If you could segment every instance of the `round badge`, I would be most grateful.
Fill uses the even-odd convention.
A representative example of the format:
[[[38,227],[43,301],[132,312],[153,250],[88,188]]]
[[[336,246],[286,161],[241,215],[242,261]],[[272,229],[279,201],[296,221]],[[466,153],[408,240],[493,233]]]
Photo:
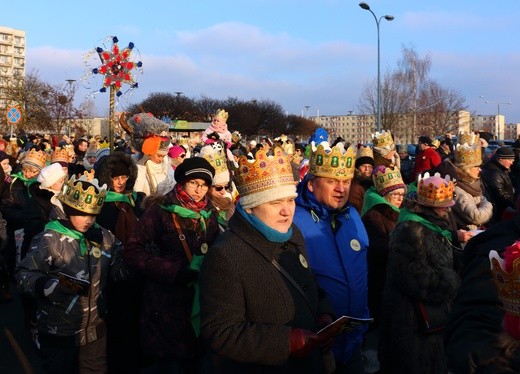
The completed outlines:
[[[201,248],[201,252],[202,254],[206,254],[208,250],[208,244],[206,243],[202,243]]]
[[[91,252],[94,257],[96,258],[100,258],[101,256],[101,251],[99,247],[94,247]]]
[[[350,244],[351,248],[355,251],[359,251],[361,248],[360,242],[356,239],[352,239],[350,242]]]
[[[308,268],[308,264],[306,259],[305,258],[301,253],[299,256],[299,259],[301,263],[304,268]]]

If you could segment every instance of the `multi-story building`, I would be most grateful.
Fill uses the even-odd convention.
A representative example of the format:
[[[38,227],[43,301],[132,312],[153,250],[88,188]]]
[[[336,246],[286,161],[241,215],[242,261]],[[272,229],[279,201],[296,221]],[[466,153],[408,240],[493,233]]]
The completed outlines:
[[[520,134],[520,123],[511,123],[505,125],[504,139],[508,139],[515,140],[519,138]]]
[[[471,126],[474,132],[475,131],[487,132],[492,133],[495,139],[508,139],[510,138],[505,136],[505,116],[496,114],[477,115],[471,117]]]
[[[25,31],[17,30],[11,28],[0,26],[0,112],[3,113],[6,106],[11,104],[7,95],[7,88],[10,85],[15,85],[20,82],[25,78],[26,68],[26,40]]]

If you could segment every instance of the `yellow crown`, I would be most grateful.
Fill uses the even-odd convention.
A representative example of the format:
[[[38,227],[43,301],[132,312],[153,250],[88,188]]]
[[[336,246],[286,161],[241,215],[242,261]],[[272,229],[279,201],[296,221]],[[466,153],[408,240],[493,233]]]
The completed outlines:
[[[229,115],[226,111],[222,109],[218,109],[215,114],[214,117],[214,118],[218,118],[225,122],[227,121]]]
[[[69,180],[64,183],[60,192],[58,195],[58,200],[70,207],[81,212],[93,215],[99,214],[101,210],[106,197],[107,191],[106,192],[107,185],[99,186],[97,179],[93,179],[93,170],[92,173],[87,173],[76,180],[75,176],[72,176]],[[83,187],[84,185],[88,186],[85,191]]]
[[[213,148],[210,144],[206,146],[202,147],[200,154],[205,159],[212,165],[215,170],[215,175],[224,172],[228,173],[227,160],[226,155],[222,149],[218,150]]]
[[[47,156],[47,154],[43,151],[38,151],[34,148],[31,148],[29,152],[27,153],[22,162],[22,165],[29,165],[37,168],[41,170],[42,168],[46,166]]]
[[[476,144],[478,145],[480,136],[478,133],[461,133],[459,136],[459,142],[460,144],[464,144],[466,143],[471,146],[471,145]]]
[[[478,142],[468,145],[471,143],[457,144],[457,145],[454,151],[454,161],[455,165],[460,166],[466,166],[470,167],[474,166],[478,166],[482,164],[482,151],[480,146]]]
[[[387,149],[393,149],[395,148],[395,144],[390,131],[388,129],[387,131],[383,130],[381,133],[377,132],[373,135],[372,134],[373,146],[376,147]]]
[[[400,170],[396,167],[387,167],[380,165],[375,168],[373,172],[373,179],[374,185],[379,194],[382,196],[386,195],[387,193],[400,188],[407,188],[403,181]]]
[[[69,161],[69,151],[65,148],[56,147],[51,156],[51,163],[58,162],[63,162],[68,163]]]
[[[519,243],[517,240],[512,246],[508,247],[504,250],[504,256],[506,259],[501,258],[497,251],[494,250],[490,251],[489,256],[491,263],[491,270],[494,282],[498,292],[498,296],[502,303],[504,311],[515,316],[520,316],[520,257],[512,258],[512,254],[508,254],[508,249],[512,249],[514,251],[518,251]],[[510,263],[511,269],[508,273],[509,264],[506,264],[506,261]]]
[[[289,157],[285,154],[281,148],[276,147],[273,152],[273,156],[268,156],[263,149],[258,150],[255,155],[255,160],[249,161],[246,156],[240,156],[237,161],[238,166],[235,170],[236,185],[241,197],[246,196],[251,194],[268,190],[277,187],[287,185],[295,185],[294,177]]]
[[[448,207],[454,205],[453,199],[454,185],[449,175],[444,178],[441,178],[439,173],[435,173],[433,177],[427,172],[423,175],[419,175],[417,186],[417,199],[420,204],[432,207]]]
[[[328,143],[325,142],[326,149],[323,144],[318,145],[317,149],[312,151],[309,163],[309,174],[316,176],[321,177],[345,180],[352,179],[354,174],[355,166],[356,152],[354,148],[350,147],[345,151],[343,144],[339,144],[332,148],[328,147]]]
[[[369,146],[359,145],[358,148],[356,156],[356,159],[358,159],[362,157],[366,157],[373,158],[373,149]]]

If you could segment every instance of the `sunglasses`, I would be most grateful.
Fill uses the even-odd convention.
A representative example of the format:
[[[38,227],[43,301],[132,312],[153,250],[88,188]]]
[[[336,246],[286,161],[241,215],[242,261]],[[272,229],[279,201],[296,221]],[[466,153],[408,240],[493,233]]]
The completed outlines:
[[[182,154],[177,157],[184,158],[185,158],[186,154]]]
[[[213,186],[213,187],[215,190],[220,192],[221,191],[226,188],[228,187],[226,186]]]

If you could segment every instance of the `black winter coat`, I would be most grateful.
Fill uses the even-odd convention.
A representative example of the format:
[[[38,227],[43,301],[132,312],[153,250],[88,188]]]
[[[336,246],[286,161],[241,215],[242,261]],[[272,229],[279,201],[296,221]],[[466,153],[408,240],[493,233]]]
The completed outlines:
[[[481,175],[481,179],[485,189],[484,195],[493,205],[493,215],[491,219],[490,224],[496,223],[500,221],[503,213],[509,207],[514,209],[514,191],[512,182],[509,176],[509,171],[494,158],[482,165]]]

